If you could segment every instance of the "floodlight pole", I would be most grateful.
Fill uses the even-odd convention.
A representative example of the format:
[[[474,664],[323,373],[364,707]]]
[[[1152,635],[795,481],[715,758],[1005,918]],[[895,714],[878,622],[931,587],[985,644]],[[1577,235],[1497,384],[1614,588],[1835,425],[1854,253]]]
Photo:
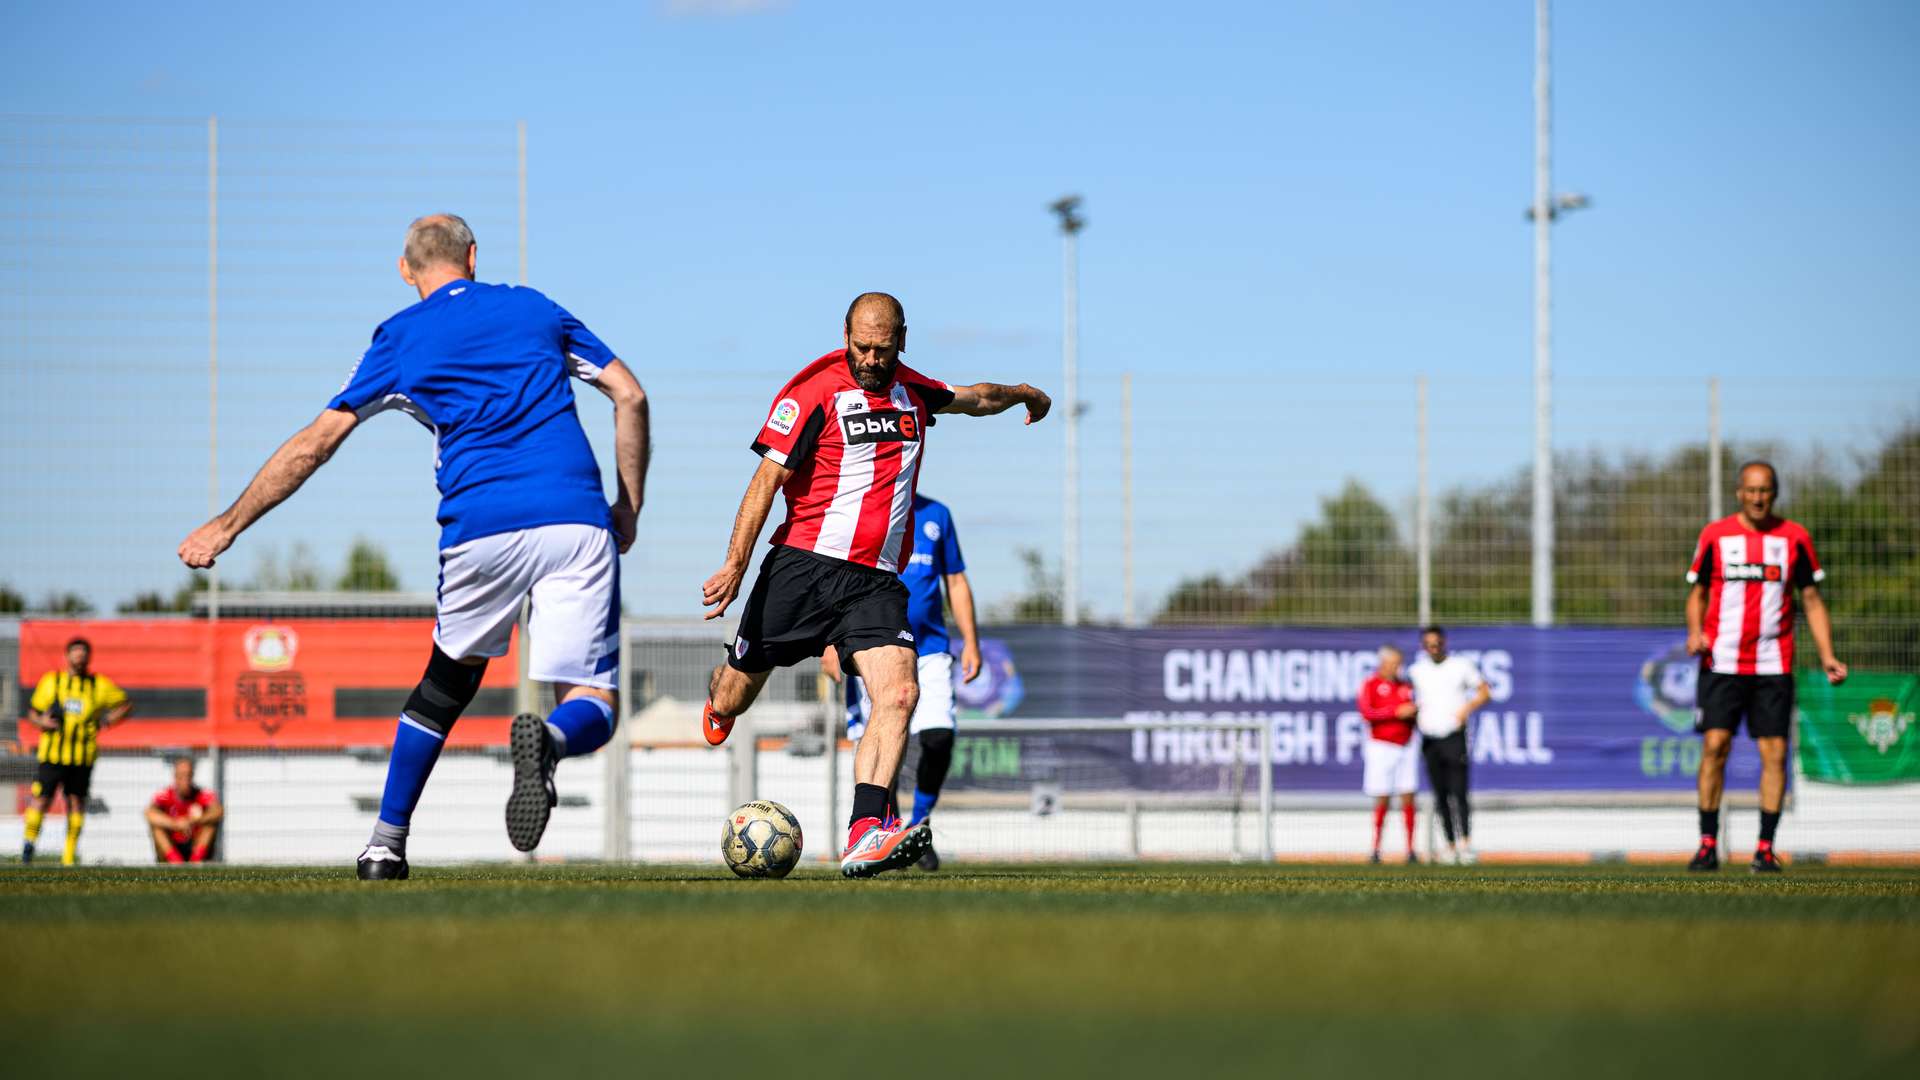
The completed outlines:
[[[1079,622],[1079,565],[1080,499],[1079,490],[1077,362],[1078,358],[1077,235],[1086,223],[1077,212],[1082,199],[1076,195],[1067,195],[1049,207],[1058,216],[1063,242],[1063,393],[1065,438],[1064,487],[1063,498],[1062,623],[1072,627]]]
[[[207,126],[208,196],[208,388],[208,519],[219,513],[218,444],[218,364],[219,342],[218,291],[218,117],[209,115]],[[220,587],[218,567],[208,569],[208,619],[219,619]]]
[[[1553,624],[1554,531],[1551,420],[1551,296],[1550,232],[1553,216],[1551,178],[1550,0],[1536,0],[1536,59],[1534,87],[1536,153],[1532,209],[1535,263],[1535,394],[1535,432],[1532,522],[1532,624],[1538,628]]]

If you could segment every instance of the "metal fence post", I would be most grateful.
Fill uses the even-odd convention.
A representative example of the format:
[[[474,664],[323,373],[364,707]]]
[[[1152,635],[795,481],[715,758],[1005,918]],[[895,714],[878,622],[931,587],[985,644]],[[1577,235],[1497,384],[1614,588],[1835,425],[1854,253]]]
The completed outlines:
[[[618,723],[604,757],[603,856],[608,861],[627,861],[631,856],[631,725],[634,712],[634,677],[630,627],[623,619],[619,629]]]
[[[1432,625],[1432,560],[1429,470],[1428,389],[1426,376],[1420,375],[1416,382],[1417,485],[1415,518],[1417,574],[1417,624],[1422,627]]]
[[[1274,861],[1274,851],[1272,825],[1274,795],[1273,784],[1273,760],[1274,742],[1272,721],[1266,719],[1260,723],[1259,815],[1260,839],[1259,851],[1262,862],[1270,864]]]
[[[210,742],[208,748],[208,770],[210,786],[223,805],[228,801],[226,769],[226,757],[221,746],[216,742]],[[215,862],[225,862],[224,853],[226,827],[215,829],[212,857]]]
[[[1707,512],[1709,521],[1718,520],[1721,516],[1723,481],[1723,450],[1722,446],[1719,383],[1717,376],[1710,376],[1707,381],[1708,409],[1707,422],[1708,484]]]

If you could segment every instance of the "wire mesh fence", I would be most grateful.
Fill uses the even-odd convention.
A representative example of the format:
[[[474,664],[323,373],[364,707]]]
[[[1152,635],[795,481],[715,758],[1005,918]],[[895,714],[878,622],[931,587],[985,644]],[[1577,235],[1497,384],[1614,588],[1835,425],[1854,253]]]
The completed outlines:
[[[239,491],[255,465],[326,402],[380,320],[408,299],[390,275],[404,223],[425,210],[457,209],[483,239],[482,277],[514,279],[525,265],[527,145],[511,124],[369,128],[311,123],[0,117],[0,372],[0,499],[19,513],[0,543],[0,616],[111,615],[268,622],[289,618],[420,619],[431,616],[435,567],[431,440],[397,420],[367,425],[299,495],[263,520],[211,577],[184,573],[172,555],[183,534]],[[1349,627],[1400,637],[1425,618],[1468,628],[1527,623],[1531,609],[1531,384],[1478,371],[1375,377],[1327,358],[1309,375],[1265,368],[1259,359],[1120,374],[1083,364],[1080,499],[1066,506],[1060,432],[1001,419],[946,418],[931,432],[921,488],[951,507],[985,620],[1016,629],[1060,620],[1065,518],[1079,514],[1079,594],[1086,624],[1106,628]],[[1844,377],[1845,363],[1810,359],[1806,378],[1741,377],[1732,357],[1723,378],[1632,378],[1574,369],[1555,384],[1554,624],[1571,628],[1680,628],[1686,566],[1702,524],[1731,511],[1739,463],[1765,457],[1780,467],[1782,512],[1809,528],[1826,569],[1838,653],[1861,674],[1900,677],[1920,670],[1920,380]],[[566,805],[552,851],[704,859],[741,772],[685,738],[724,633],[698,621],[698,586],[716,566],[754,460],[746,448],[780,384],[830,340],[721,372],[634,361],[654,403],[655,467],[639,543],[624,560],[625,608],[654,627],[635,636],[628,708],[639,743],[622,768],[618,814]],[[947,813],[957,846],[984,856],[1255,853],[1243,762],[1238,787],[1164,797],[1123,778],[1061,793],[1062,817],[1033,814],[1034,780],[958,792]],[[384,751],[374,740],[325,752],[229,746],[233,858],[307,858],[358,840]],[[828,781],[800,777],[832,760],[834,783],[849,782],[816,669],[780,673],[755,720],[795,733],[756,765],[771,798],[797,786],[810,836],[830,823]],[[421,830],[453,837],[440,857],[506,857],[484,824],[501,759],[475,746],[451,756]],[[1585,813],[1580,850],[1640,850],[1674,810],[1505,793],[1507,822]],[[1912,847],[1899,787],[1806,787],[1793,797],[1855,821],[1865,846]],[[1270,826],[1274,852],[1340,851],[1352,807],[1321,807],[1282,780]],[[112,804],[144,797],[155,758],[111,752],[101,774]],[[12,635],[0,632],[0,705],[17,718],[30,680]],[[1889,748],[1915,738],[1894,708],[1859,713]],[[1028,744],[984,732],[967,745],[987,764]],[[611,424],[596,406],[581,412],[602,462],[610,459]],[[598,771],[569,763],[588,802],[615,800]],[[1677,729],[1648,752],[1684,770],[1689,738]],[[931,351],[908,360],[936,378],[972,381]],[[191,685],[144,687],[181,710]],[[401,152],[434,168],[396,172],[382,165]],[[1518,832],[1503,850],[1557,850]]]

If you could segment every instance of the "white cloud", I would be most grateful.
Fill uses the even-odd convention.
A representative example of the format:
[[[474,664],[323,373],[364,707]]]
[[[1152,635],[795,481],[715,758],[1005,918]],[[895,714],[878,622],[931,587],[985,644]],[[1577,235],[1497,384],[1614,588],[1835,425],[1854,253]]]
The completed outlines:
[[[677,18],[717,17],[736,17],[766,14],[788,7],[788,0],[658,0],[656,7],[661,15]]]

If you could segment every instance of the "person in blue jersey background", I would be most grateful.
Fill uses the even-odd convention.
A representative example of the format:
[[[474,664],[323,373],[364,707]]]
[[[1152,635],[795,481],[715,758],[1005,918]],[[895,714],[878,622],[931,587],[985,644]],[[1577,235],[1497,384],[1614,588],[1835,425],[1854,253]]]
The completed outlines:
[[[337,450],[360,421],[390,410],[408,413],[434,434],[441,540],[433,648],[424,675],[401,711],[377,822],[356,867],[363,880],[407,878],[406,846],[414,810],[455,721],[477,694],[488,659],[506,654],[522,602],[530,600],[528,677],[553,684],[558,706],[546,717],[522,713],[510,728],[514,778],[505,809],[507,838],[521,852],[537,847],[557,798],[552,777],[558,759],[591,753],[611,740],[617,714],[619,580],[617,555],[631,548],[649,455],[647,398],[630,370],[573,315],[534,289],[476,282],[477,245],[465,220],[437,213],[413,221],[397,268],[420,300],[379,325],[371,344],[319,417],[276,450],[231,507],[191,533],[177,552],[187,567],[209,568],[243,531],[299,488]],[[617,494],[607,501],[598,464],[579,421],[569,378],[579,378],[614,403]]]
[[[958,664],[961,681],[970,682],[979,675],[982,667],[973,596],[952,514],[943,503],[916,493],[913,504],[914,544],[911,556],[899,576],[909,591],[908,623],[917,640],[920,697],[910,723],[910,737],[920,746],[910,827],[926,820],[935,806],[951,764],[956,733],[953,641],[946,624],[945,608],[951,606],[960,645]],[[871,705],[861,679],[846,679],[848,738],[859,739]],[[941,861],[932,847],[917,864],[924,870],[937,870]],[[821,659],[830,677],[842,677],[831,649]]]

